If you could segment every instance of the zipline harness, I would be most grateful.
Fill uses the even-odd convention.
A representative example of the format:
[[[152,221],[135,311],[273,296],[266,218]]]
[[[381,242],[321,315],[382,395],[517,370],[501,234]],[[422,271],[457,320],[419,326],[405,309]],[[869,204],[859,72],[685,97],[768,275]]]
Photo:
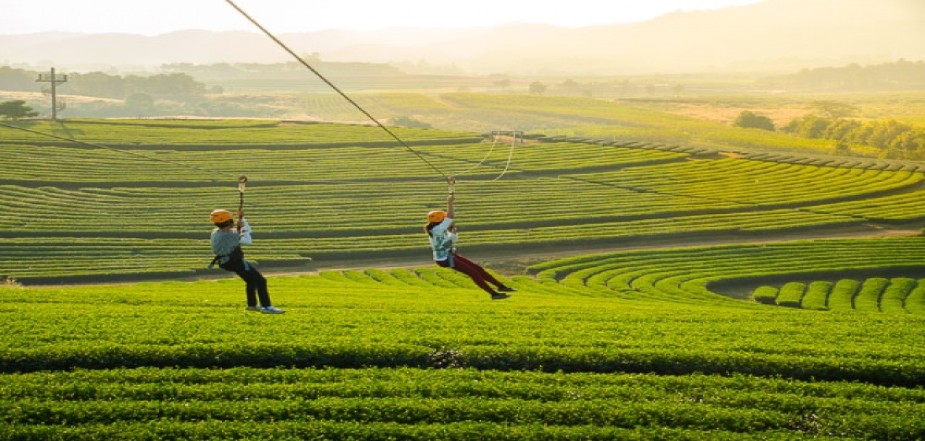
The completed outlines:
[[[246,175],[243,174],[239,176],[238,181],[239,201],[238,214],[243,212],[244,199],[244,195],[248,179]]]

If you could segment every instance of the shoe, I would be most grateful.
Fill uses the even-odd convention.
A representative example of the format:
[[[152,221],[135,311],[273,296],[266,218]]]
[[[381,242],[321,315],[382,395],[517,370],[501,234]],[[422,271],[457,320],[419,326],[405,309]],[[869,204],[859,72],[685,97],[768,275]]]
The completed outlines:
[[[258,312],[262,311],[262,308],[258,306],[249,306],[246,309],[247,311],[251,311]]]
[[[506,299],[510,297],[510,295],[503,293],[493,293],[495,294],[491,294],[492,301],[493,300],[501,300]]]
[[[273,306],[265,306],[267,307],[263,307],[259,310],[263,313],[268,314],[281,314],[286,312]]]
[[[502,292],[515,292],[515,289],[507,286],[502,285],[497,288],[497,291]]]

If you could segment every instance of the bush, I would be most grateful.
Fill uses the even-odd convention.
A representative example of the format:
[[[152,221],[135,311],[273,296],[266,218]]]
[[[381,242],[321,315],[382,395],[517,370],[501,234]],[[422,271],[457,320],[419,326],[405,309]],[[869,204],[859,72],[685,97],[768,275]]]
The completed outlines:
[[[778,288],[771,286],[761,286],[754,290],[753,296],[754,300],[760,303],[772,305],[776,303],[776,299],[778,294]]]
[[[754,128],[771,131],[775,131],[775,126],[772,120],[766,116],[754,113],[750,111],[742,111],[734,122],[734,126],[746,128]]]
[[[788,282],[782,286],[779,293],[776,301],[777,305],[798,308],[801,306],[801,301],[806,290],[806,284],[799,282]]]
[[[0,103],[0,117],[16,120],[22,118],[26,118],[38,116],[38,112],[34,112],[32,108],[25,105],[25,101],[21,100],[16,100],[12,101],[8,101]]]

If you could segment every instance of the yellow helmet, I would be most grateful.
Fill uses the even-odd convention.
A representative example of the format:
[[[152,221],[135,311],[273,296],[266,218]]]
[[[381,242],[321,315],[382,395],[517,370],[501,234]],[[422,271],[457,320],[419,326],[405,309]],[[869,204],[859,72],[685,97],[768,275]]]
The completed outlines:
[[[444,211],[434,210],[436,211],[431,211],[427,214],[427,218],[428,222],[441,222],[447,217],[447,213]]]
[[[227,210],[221,209],[217,209],[212,211],[210,217],[210,221],[215,224],[222,224],[233,220],[233,216],[231,212]]]

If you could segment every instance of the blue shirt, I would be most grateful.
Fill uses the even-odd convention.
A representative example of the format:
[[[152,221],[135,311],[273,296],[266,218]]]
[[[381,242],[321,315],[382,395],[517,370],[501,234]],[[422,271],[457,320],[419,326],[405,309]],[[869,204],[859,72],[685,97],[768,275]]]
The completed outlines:
[[[447,217],[442,222],[435,226],[430,231],[430,243],[433,250],[433,257],[435,261],[443,261],[447,260],[458,237],[456,233],[449,230],[455,221],[451,218]]]
[[[211,234],[211,247],[214,254],[221,256],[218,262],[220,264],[227,262],[229,260],[229,256],[235,248],[241,245],[248,245],[252,244],[251,228],[245,219],[242,218],[242,228],[240,233],[233,229],[229,230],[214,229]]]

